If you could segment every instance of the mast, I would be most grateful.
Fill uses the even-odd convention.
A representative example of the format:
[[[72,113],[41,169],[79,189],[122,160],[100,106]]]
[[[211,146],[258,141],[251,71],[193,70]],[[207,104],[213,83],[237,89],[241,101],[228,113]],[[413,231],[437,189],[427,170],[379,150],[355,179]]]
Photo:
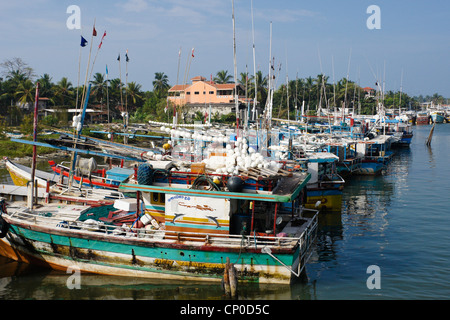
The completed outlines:
[[[255,95],[253,103],[253,111],[252,120],[255,120],[255,115],[257,103],[257,82],[256,67],[255,48],[255,43],[254,26],[253,7],[253,0],[251,2],[252,27],[252,31],[253,49],[253,61],[254,77]]]
[[[37,189],[35,185],[36,158],[37,156],[37,147],[34,143],[33,148],[33,158],[32,162],[31,181],[31,189],[32,187],[31,194],[31,202],[29,203],[31,207],[32,208],[34,204],[37,197],[34,193]],[[38,114],[39,92],[39,82],[37,82],[36,87],[35,98],[34,113],[33,134],[33,141],[36,142],[37,140],[37,130]]]
[[[233,35],[233,50],[234,70],[234,80],[235,84],[234,89],[235,87],[235,100],[236,120],[236,132],[238,136],[239,134],[239,105],[238,101],[237,84],[237,73],[236,52],[236,48],[235,29],[235,25],[234,4],[234,0],[232,0],[232,15]]]
[[[350,49],[350,53],[349,58],[348,65],[346,85],[345,91],[344,104],[342,112],[342,122],[346,121],[345,120],[345,109],[347,105],[347,93],[349,77],[350,67],[350,63],[351,59],[352,49]]]

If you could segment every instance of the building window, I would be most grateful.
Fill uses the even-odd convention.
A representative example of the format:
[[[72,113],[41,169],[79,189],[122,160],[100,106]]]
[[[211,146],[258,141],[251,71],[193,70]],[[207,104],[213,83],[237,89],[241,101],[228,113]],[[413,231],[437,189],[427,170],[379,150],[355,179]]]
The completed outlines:
[[[195,95],[199,95],[199,92],[194,92]]]
[[[192,93],[190,92],[186,92],[187,95],[190,95]]]
[[[210,96],[211,95],[214,94],[214,91],[209,91]]]

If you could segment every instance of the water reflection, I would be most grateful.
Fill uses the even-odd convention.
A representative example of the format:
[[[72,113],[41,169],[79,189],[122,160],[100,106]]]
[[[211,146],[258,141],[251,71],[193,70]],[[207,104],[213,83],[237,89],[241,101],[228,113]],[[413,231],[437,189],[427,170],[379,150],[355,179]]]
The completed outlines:
[[[0,273],[0,300],[20,300],[24,299],[41,300],[125,300],[129,299],[134,300],[224,300],[228,299],[225,295],[220,283],[189,282],[109,276],[90,274],[81,274],[81,289],[68,289],[67,282],[71,274],[47,269],[42,269],[23,263],[19,263],[0,256],[0,263],[2,267]],[[310,284],[304,283],[299,283],[291,286],[285,285],[239,284],[238,289],[238,300],[283,300],[312,299],[312,288]]]

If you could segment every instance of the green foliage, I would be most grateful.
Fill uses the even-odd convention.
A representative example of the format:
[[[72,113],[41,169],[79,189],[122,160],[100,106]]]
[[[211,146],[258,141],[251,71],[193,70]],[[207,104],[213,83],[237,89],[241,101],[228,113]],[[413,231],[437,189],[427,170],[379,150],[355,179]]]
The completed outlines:
[[[33,121],[34,123],[34,115],[32,114],[28,114],[23,117],[20,127],[20,131],[24,134],[32,134],[34,130],[33,131],[34,126]]]

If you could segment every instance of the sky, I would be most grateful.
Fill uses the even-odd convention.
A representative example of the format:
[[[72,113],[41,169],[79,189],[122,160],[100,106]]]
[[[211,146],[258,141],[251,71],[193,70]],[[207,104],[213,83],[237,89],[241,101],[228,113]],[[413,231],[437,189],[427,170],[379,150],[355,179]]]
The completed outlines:
[[[346,77],[364,87],[374,87],[377,80],[387,90],[402,91],[412,96],[440,94],[450,98],[450,1],[432,0],[424,1],[408,0],[319,0],[315,1],[293,0],[234,0],[237,73],[254,73],[254,64],[265,76],[269,71],[270,51],[278,74],[276,86],[297,78],[315,77],[322,73],[328,76],[330,84]],[[152,90],[155,72],[163,72],[168,76],[170,85],[181,84],[196,76],[214,77],[218,71],[225,70],[234,76],[232,0],[111,0],[107,1],[27,0],[0,0],[0,62],[19,56],[33,68],[38,77],[48,72],[54,83],[67,76],[74,86],[85,81],[88,61],[93,73],[104,73],[108,64],[108,77],[141,84],[143,90]],[[73,12],[67,10],[72,4],[80,8],[80,29],[68,28],[75,22]],[[379,7],[379,16],[367,10],[372,4]],[[380,29],[368,29],[368,22],[379,22]],[[80,34],[88,41],[88,46],[80,48]],[[98,35],[92,39],[92,29],[94,24]],[[130,61],[126,65],[124,57],[127,49]],[[99,51],[98,46],[105,31],[106,35]],[[255,46],[255,59],[253,59],[253,42]],[[120,64],[117,60],[119,53],[122,58]],[[272,24],[272,39],[269,31]],[[190,55],[194,47],[194,58]]]

